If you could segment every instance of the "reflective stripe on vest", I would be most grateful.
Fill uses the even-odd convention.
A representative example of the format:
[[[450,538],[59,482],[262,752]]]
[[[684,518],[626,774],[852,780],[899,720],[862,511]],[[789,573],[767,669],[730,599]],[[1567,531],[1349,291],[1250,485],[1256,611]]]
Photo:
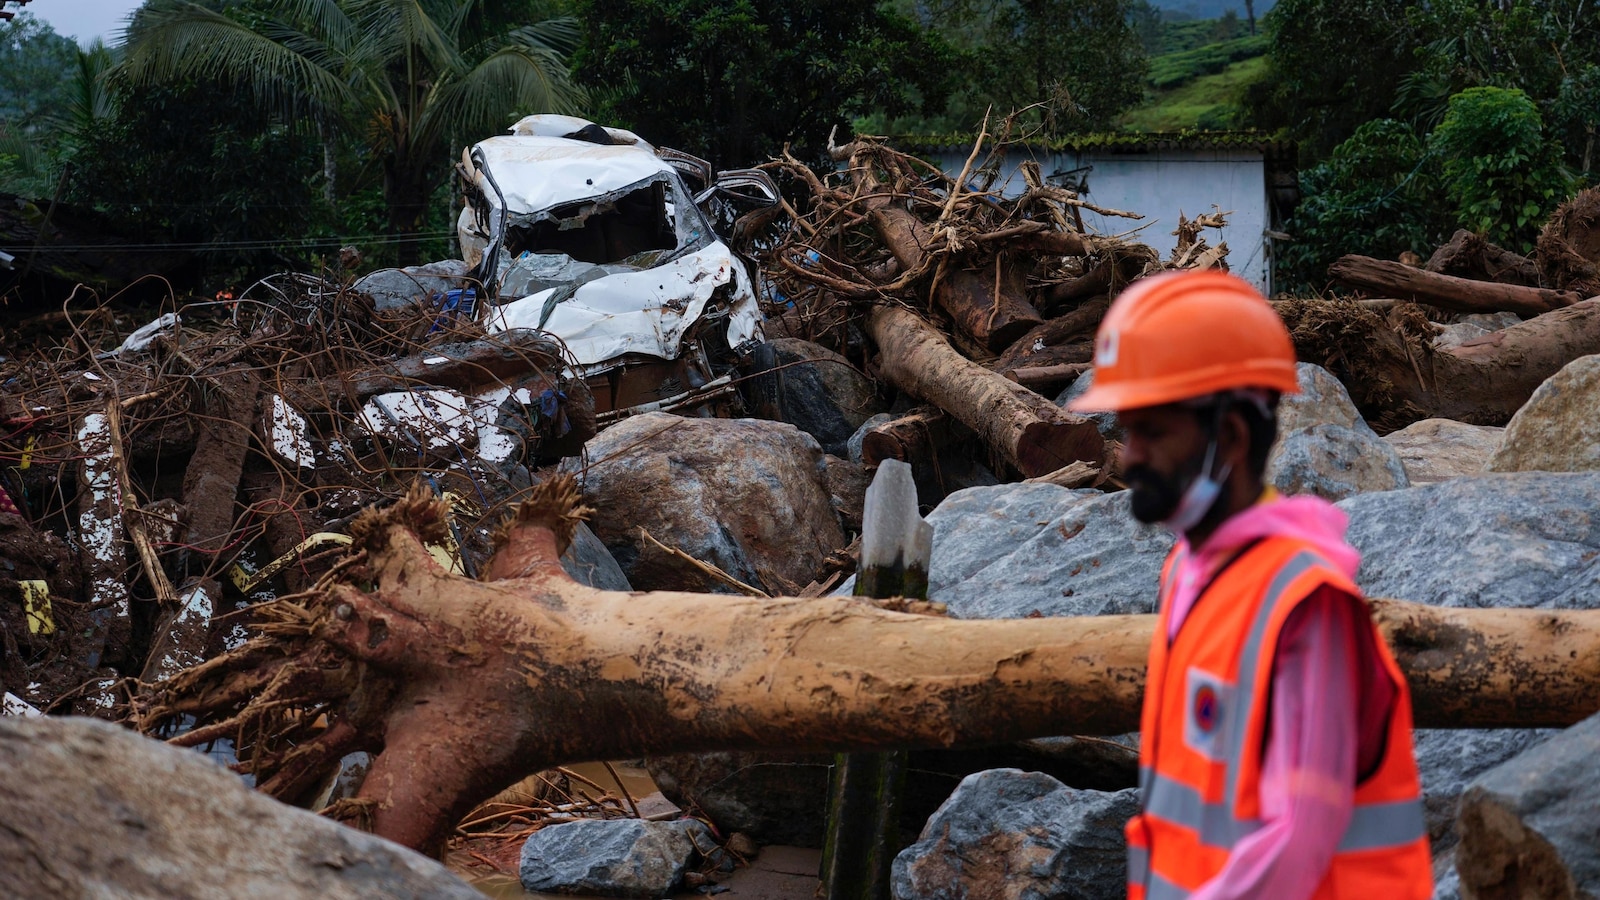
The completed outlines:
[[[1226,850],[1265,824],[1260,820],[1235,818],[1227,803],[1206,803],[1197,789],[1147,770],[1140,773],[1147,786],[1144,795],[1144,812],[1196,832],[1200,843]],[[1423,837],[1427,831],[1420,799],[1391,802],[1356,805],[1336,852],[1348,852],[1405,846]],[[1148,852],[1141,848],[1140,853],[1147,867]]]
[[[1220,802],[1206,802],[1204,791],[1158,772],[1159,754],[1140,766],[1140,784],[1144,815],[1189,831],[1200,844],[1225,851],[1231,850],[1240,840],[1264,826],[1262,820],[1238,815],[1241,771],[1245,764],[1246,736],[1259,711],[1252,708],[1270,692],[1257,690],[1261,678],[1271,678],[1270,669],[1262,669],[1263,653],[1270,656],[1276,648],[1264,646],[1288,589],[1314,568],[1333,569],[1321,557],[1307,550],[1298,550],[1276,569],[1248,625],[1238,652],[1228,716],[1223,716],[1223,731],[1214,747],[1217,755],[1204,754],[1221,764],[1225,789]],[[1363,851],[1402,850],[1426,839],[1427,833],[1420,796],[1394,802],[1357,802],[1350,817],[1335,854]],[[1182,900],[1190,892],[1151,868],[1151,848],[1129,848],[1129,883],[1147,900]],[[1161,670],[1162,684],[1147,684],[1147,691],[1167,692],[1173,679],[1189,677],[1181,659],[1174,660],[1169,652]],[[1166,645],[1175,649],[1176,640]]]

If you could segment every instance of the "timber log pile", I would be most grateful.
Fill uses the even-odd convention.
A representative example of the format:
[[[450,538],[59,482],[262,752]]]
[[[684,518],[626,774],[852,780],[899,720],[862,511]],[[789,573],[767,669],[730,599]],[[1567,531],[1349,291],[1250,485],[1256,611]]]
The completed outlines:
[[[1292,329],[1300,359],[1324,365],[1344,382],[1360,410],[1381,434],[1429,418],[1451,419],[1477,425],[1503,426],[1544,381],[1576,358],[1600,352],[1600,189],[1588,189],[1559,207],[1542,231],[1531,256],[1523,256],[1465,230],[1459,231],[1420,267],[1355,255],[1342,257],[1328,269],[1331,281],[1357,292],[1356,298],[1287,300],[1278,309]],[[1454,340],[1440,339],[1464,328],[1468,332]]]

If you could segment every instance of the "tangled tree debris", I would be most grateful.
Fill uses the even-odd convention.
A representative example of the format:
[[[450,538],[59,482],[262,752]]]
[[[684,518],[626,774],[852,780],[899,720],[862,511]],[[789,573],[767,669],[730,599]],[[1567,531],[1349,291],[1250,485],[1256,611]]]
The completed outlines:
[[[9,710],[100,715],[184,745],[218,748],[265,793],[433,852],[452,837],[507,839],[576,816],[640,815],[632,797],[495,794],[560,763],[713,750],[855,750],[983,744],[1067,732],[1114,734],[1134,727],[1151,620],[1138,616],[958,622],[934,604],[827,597],[855,568],[867,471],[887,459],[911,463],[924,507],[968,483],[1120,490],[1113,428],[1065,411],[1052,396],[1092,374],[1094,330],[1127,282],[1166,269],[1227,267],[1222,211],[1179,220],[1170,250],[1084,229],[1081,210],[1136,221],[1136,213],[1097,207],[1023,164],[1020,190],[1005,190],[983,138],[955,177],[875,139],[834,148],[835,169],[820,172],[787,155],[753,172],[723,173],[614,129],[566,134],[560,121],[524,122],[527,141],[600,143],[638,172],[546,209],[490,203],[489,155],[467,156],[472,190],[461,219],[477,255],[380,280],[283,273],[229,298],[175,304],[148,323],[119,322],[110,306],[48,314],[24,325],[61,336],[0,361],[0,559],[0,683]],[[1579,356],[1600,352],[1600,223],[1592,190],[1558,211],[1530,259],[1460,233],[1421,269],[1363,257],[1342,259],[1331,275],[1376,297],[1277,299],[1302,359],[1328,367],[1380,432],[1430,418],[1503,425],[1546,379]],[[1597,612],[1436,608],[1387,599],[1373,605],[1413,685],[1419,723],[1435,727],[1564,726],[1595,710]],[[827,520],[804,549],[767,530],[701,522],[700,549],[688,554],[664,512],[644,531],[629,507],[672,495],[616,477],[600,501],[585,475],[656,440],[683,418],[763,416],[802,425],[816,404],[849,395],[853,408],[829,408],[828,437],[786,429],[795,464],[764,467],[752,483],[807,479],[804,509]],[[685,565],[716,595],[661,590],[658,574]],[[665,452],[655,471],[706,479],[694,454]],[[581,524],[586,503],[608,506],[600,539]],[[365,776],[336,788],[355,757],[371,760]],[[714,555],[758,543],[742,567]],[[615,314],[628,322],[626,335],[595,324]],[[783,572],[753,560],[789,555]]]

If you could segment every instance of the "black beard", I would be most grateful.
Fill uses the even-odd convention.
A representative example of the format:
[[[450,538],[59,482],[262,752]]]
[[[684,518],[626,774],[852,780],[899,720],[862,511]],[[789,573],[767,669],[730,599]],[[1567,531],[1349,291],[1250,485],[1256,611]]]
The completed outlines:
[[[1135,466],[1124,472],[1124,479],[1129,488],[1131,512],[1138,521],[1147,524],[1154,524],[1168,519],[1177,510],[1189,480],[1180,474],[1164,477],[1148,466]]]

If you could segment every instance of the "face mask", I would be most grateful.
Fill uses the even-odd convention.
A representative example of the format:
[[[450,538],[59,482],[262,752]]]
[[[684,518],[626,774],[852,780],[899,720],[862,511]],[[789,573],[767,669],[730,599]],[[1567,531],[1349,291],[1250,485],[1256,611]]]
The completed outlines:
[[[1231,466],[1226,466],[1214,478],[1211,473],[1217,441],[1213,438],[1209,443],[1206,456],[1200,474],[1192,480],[1173,513],[1163,520],[1163,525],[1176,535],[1182,536],[1197,525],[1210,511],[1220,495],[1222,486],[1230,474]]]

